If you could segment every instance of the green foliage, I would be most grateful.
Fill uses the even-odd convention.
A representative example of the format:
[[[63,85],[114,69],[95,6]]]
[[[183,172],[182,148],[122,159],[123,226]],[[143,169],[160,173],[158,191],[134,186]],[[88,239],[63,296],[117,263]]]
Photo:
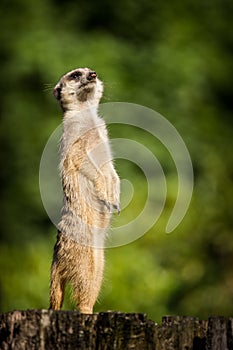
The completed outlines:
[[[94,68],[105,82],[105,94],[103,102],[125,101],[145,105],[163,114],[180,132],[191,154],[195,175],[195,187],[190,208],[183,222],[173,233],[168,235],[164,233],[167,220],[174,204],[177,188],[176,173],[171,158],[164,147],[142,131],[120,126],[111,126],[110,131],[111,137],[129,137],[137,140],[153,151],[160,161],[167,175],[168,195],[164,212],[155,226],[142,238],[127,246],[106,251],[106,277],[97,311],[107,309],[148,313],[151,318],[158,320],[164,314],[188,314],[206,317],[212,314],[233,315],[233,276],[232,272],[233,254],[232,221],[233,196],[232,183],[233,170],[232,147],[232,76],[233,66],[232,47],[233,43],[232,20],[233,2],[228,0],[169,2],[148,0],[134,2],[130,0],[120,1],[115,5],[109,1],[52,1],[38,0],[36,4],[28,0],[1,1],[1,103],[0,152],[1,160],[0,185],[1,194],[0,225],[0,310],[48,307],[49,270],[55,236],[55,230],[47,217],[40,198],[38,179],[40,157],[48,137],[61,121],[61,112],[51,93],[53,87],[63,73],[73,68],[85,66]],[[137,194],[127,211],[122,211],[119,223],[124,222],[135,215],[145,200],[145,183],[142,174],[125,161],[118,161],[116,165],[121,176],[134,179]],[[67,299],[64,307],[73,307]]]

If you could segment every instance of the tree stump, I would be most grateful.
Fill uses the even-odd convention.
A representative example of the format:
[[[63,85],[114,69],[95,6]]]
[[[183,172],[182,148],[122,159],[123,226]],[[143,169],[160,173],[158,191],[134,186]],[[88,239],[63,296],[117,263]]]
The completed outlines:
[[[81,349],[109,350],[113,349],[122,350],[130,349],[143,350],[171,350],[175,349],[190,350],[233,350],[233,318],[226,319],[223,317],[210,317],[208,321],[203,321],[193,317],[175,316],[169,316],[163,317],[161,326],[150,320],[143,314],[128,314],[116,312],[109,312],[90,315],[86,315],[73,311],[31,310],[25,311],[15,311],[8,313],[0,314],[0,349],[5,350],[70,350]]]

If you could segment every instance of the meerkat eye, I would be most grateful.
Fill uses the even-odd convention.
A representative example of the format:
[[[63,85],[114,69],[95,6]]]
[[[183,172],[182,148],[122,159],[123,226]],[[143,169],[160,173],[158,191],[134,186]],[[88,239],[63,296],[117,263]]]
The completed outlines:
[[[71,79],[75,79],[79,78],[82,74],[83,73],[76,71],[78,72],[71,73],[70,76]]]

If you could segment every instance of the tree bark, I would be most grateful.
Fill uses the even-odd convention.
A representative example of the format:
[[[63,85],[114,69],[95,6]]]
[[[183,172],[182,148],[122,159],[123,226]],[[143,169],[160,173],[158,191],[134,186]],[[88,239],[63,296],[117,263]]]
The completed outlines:
[[[233,350],[233,318],[226,319],[223,317],[210,317],[208,321],[203,321],[193,317],[175,316],[169,316],[163,317],[161,326],[150,320],[143,314],[128,314],[116,312],[109,312],[90,315],[81,314],[75,311],[28,310],[26,311],[15,311],[8,313],[0,314],[0,349],[5,350],[70,350],[81,349],[109,350],[113,349],[122,350],[130,349],[147,350],[171,350],[175,349],[188,350]]]

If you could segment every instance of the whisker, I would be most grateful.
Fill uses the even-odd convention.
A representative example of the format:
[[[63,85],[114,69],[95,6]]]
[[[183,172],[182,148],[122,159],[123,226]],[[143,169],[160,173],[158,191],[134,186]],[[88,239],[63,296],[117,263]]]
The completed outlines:
[[[44,85],[43,91],[47,91],[45,92],[49,91],[52,91],[54,87],[54,85],[55,84],[47,83],[42,84]]]
[[[118,82],[113,82],[103,81],[105,87],[106,86],[110,87],[119,86],[120,83]]]
[[[104,93],[102,100],[105,101],[111,101],[112,99],[112,97],[109,93],[108,95]]]

